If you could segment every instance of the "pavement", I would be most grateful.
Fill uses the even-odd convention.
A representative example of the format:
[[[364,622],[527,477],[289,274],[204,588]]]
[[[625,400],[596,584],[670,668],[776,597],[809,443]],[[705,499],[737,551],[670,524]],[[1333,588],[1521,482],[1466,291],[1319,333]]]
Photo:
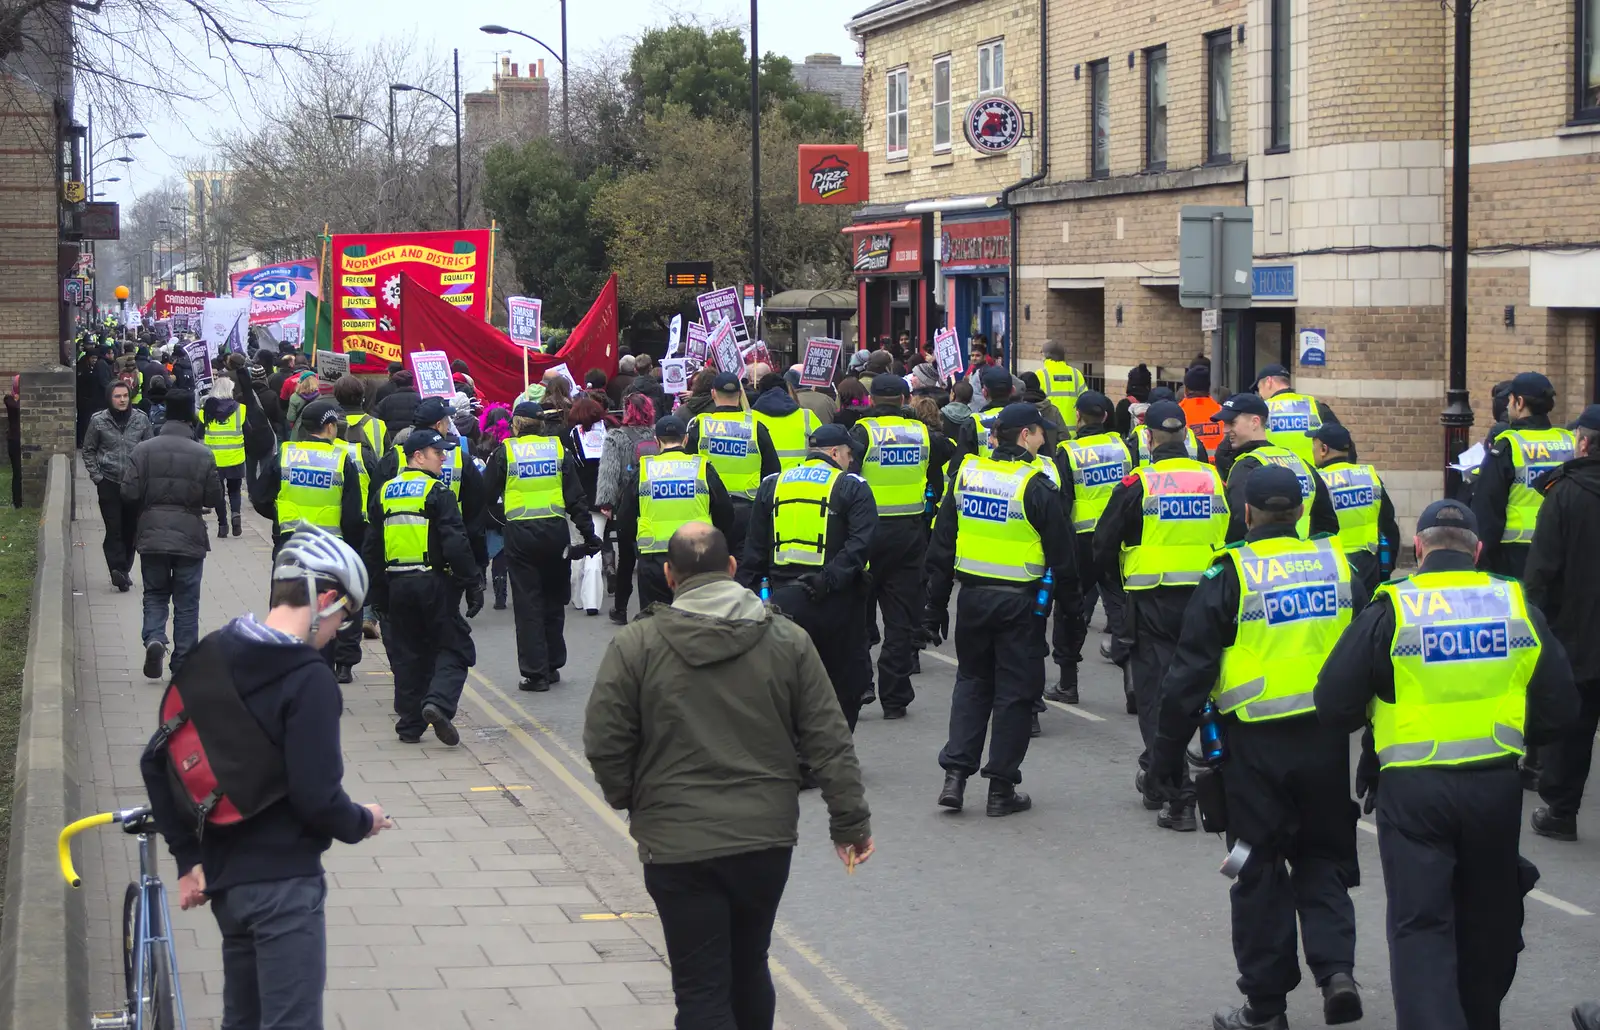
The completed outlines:
[[[826,811],[817,793],[803,795],[801,836],[771,953],[781,1026],[796,1029],[969,1030],[972,1026],[1206,1029],[1213,1010],[1238,1004],[1220,839],[1157,829],[1133,789],[1139,733],[1123,707],[1118,670],[1093,656],[1084,664],[1082,706],[1052,706],[1022,770],[1035,810],[1003,819],[986,819],[980,805],[954,815],[935,806],[954,669],[950,645],[924,654],[908,719],[885,723],[878,708],[865,711],[856,736],[879,853],[848,878],[826,839]],[[660,934],[623,818],[603,804],[581,754],[582,717],[593,674],[614,627],[569,610],[564,678],[547,694],[519,694],[511,612],[487,609],[472,623],[479,654],[458,719],[464,745],[408,747],[395,742],[389,717],[391,682],[381,650],[371,644],[345,697],[346,787],[357,801],[377,800],[397,816],[398,830],[330,853],[328,1026],[351,1029],[410,1027],[671,1028],[671,993]],[[96,804],[103,809],[141,801],[136,758],[154,723],[160,688],[139,675],[138,589],[117,595],[100,565],[98,516],[90,499],[76,522],[80,665],[86,701],[80,716]],[[1600,821],[1585,813],[1576,845],[1524,834],[1523,851],[1544,873],[1529,903],[1519,976],[1502,1012],[1506,1027],[1562,1027],[1573,1002],[1600,994]],[[90,898],[93,1005],[106,1008],[121,989],[114,928],[133,842],[102,830],[81,861]],[[265,602],[268,527],[247,513],[245,538],[216,541],[205,571],[202,632]],[[1359,837],[1363,883],[1353,890],[1358,920],[1357,970],[1370,1027],[1393,1030],[1381,871],[1369,816]],[[214,1027],[221,1010],[215,922],[202,910],[174,915],[190,1027]],[[1321,1025],[1320,998],[1308,978],[1289,1000],[1292,1025]]]

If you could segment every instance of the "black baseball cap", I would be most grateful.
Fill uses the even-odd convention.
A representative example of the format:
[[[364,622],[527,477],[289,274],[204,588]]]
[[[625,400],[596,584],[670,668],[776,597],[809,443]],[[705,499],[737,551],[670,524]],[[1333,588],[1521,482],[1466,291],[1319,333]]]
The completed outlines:
[[[670,439],[681,439],[687,434],[687,426],[683,419],[672,415],[667,415],[657,420],[654,426],[654,434],[657,438]]]
[[[909,392],[909,388],[903,378],[892,373],[882,373],[873,378],[870,385],[870,392],[873,397],[896,397],[905,395]]]
[[[1435,528],[1449,528],[1464,529],[1476,535],[1478,531],[1476,517],[1470,508],[1460,502],[1450,499],[1440,499],[1427,506],[1418,518],[1416,529],[1418,533]]]
[[[1353,447],[1353,441],[1349,430],[1341,424],[1334,422],[1326,422],[1316,430],[1306,432],[1308,436],[1323,443],[1335,451],[1349,452]]]
[[[1103,415],[1109,414],[1114,410],[1114,406],[1108,397],[1100,391],[1086,390],[1075,399],[1076,410],[1080,413],[1095,413]]]
[[[338,424],[343,422],[341,409],[334,401],[324,399],[320,399],[307,404],[300,413],[298,421],[302,428],[312,431],[318,431],[330,424]]]
[[[445,437],[432,428],[423,427],[414,429],[402,444],[402,448],[407,455],[411,455],[423,449],[433,448],[445,451],[453,450],[457,446],[456,439]]]
[[[734,392],[739,390],[742,382],[738,376],[730,372],[721,372],[713,379],[713,390],[721,392]]]
[[[995,427],[1000,430],[1012,430],[1035,426],[1041,426],[1045,424],[1043,416],[1035,405],[1022,402],[1006,405],[1001,411],[995,422]]]
[[[450,406],[443,398],[435,397],[421,399],[414,410],[412,421],[413,426],[431,426],[450,415]]]
[[[1250,473],[1245,485],[1246,502],[1248,506],[1263,511],[1277,513],[1287,512],[1304,504],[1299,479],[1290,469],[1277,465],[1266,465],[1258,468]]]
[[[1512,380],[1509,394],[1525,398],[1536,397],[1553,396],[1554,390],[1552,383],[1544,374],[1534,371],[1518,373]]]
[[[1229,422],[1239,415],[1256,415],[1264,419],[1270,417],[1270,412],[1265,401],[1256,394],[1237,394],[1230,398],[1220,406],[1219,410],[1211,416],[1211,421],[1220,421]]]
[[[1568,428],[1573,430],[1582,429],[1600,431],[1600,404],[1591,404],[1584,408],[1577,418]]]
[[[1164,387],[1154,387],[1150,392],[1147,399],[1148,403],[1154,403],[1162,401],[1176,401],[1176,396],[1170,388]]]
[[[514,417],[532,419],[542,419],[545,410],[537,403],[532,401],[520,401],[516,405],[512,413]]]
[[[808,440],[808,446],[812,448],[826,448],[844,446],[855,448],[857,445],[846,428],[841,425],[830,423],[820,426],[812,432]]]
[[[1258,385],[1262,379],[1269,378],[1281,378],[1287,380],[1291,378],[1289,370],[1281,364],[1274,363],[1266,366],[1259,371],[1254,384]]]
[[[1013,384],[1010,372],[1003,366],[986,366],[979,375],[980,384],[986,389],[997,389],[1011,387]]]
[[[1145,413],[1145,425],[1151,428],[1171,432],[1182,430],[1187,424],[1185,412],[1179,404],[1171,400],[1151,402]]]

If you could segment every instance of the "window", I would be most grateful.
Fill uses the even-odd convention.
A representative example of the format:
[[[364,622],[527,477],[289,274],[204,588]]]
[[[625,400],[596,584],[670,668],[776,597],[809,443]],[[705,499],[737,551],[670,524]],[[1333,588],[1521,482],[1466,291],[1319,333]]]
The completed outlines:
[[[1110,170],[1109,140],[1110,116],[1109,79],[1109,60],[1102,60],[1090,63],[1091,113],[1092,143],[1091,148],[1091,175],[1097,178],[1109,176]]]
[[[1167,113],[1168,101],[1167,78],[1167,50],[1165,46],[1145,50],[1146,126],[1146,171],[1161,171],[1165,169],[1167,158]]]
[[[887,152],[890,158],[905,157],[908,152],[908,69],[901,68],[890,72],[887,77],[887,116],[886,120]]]
[[[1576,37],[1576,118],[1585,121],[1600,121],[1600,0],[1577,0]]]
[[[951,102],[950,57],[946,55],[933,61],[933,147],[936,152],[949,150],[951,145]]]
[[[1208,86],[1207,91],[1207,162],[1225,163],[1231,160],[1231,30],[1224,30],[1207,37]]]
[[[1269,152],[1283,151],[1290,148],[1291,58],[1290,54],[1291,0],[1271,0],[1270,93],[1271,115]]]
[[[1004,40],[997,40],[978,47],[979,79],[978,88],[980,94],[999,93],[1004,92]]]

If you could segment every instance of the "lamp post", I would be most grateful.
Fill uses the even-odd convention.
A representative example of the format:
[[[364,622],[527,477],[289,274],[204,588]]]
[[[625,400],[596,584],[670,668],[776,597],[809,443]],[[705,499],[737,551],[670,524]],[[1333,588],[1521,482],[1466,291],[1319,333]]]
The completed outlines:
[[[176,282],[172,259],[174,251],[173,236],[173,224],[170,219],[162,219],[157,222],[157,225],[166,229],[167,245],[167,260],[168,274],[166,278],[169,288],[176,289]]]
[[[562,129],[564,141],[570,142],[570,109],[568,97],[567,41],[566,0],[561,0],[561,51],[559,55],[541,40],[527,33],[495,24],[481,26],[480,31],[493,35],[515,35],[532,41],[548,52],[561,68],[562,78]]]
[[[133,132],[116,136],[93,148],[90,154],[90,160],[91,164],[100,151],[111,144],[121,141],[134,141],[147,138],[147,134],[143,132]],[[95,183],[92,167],[88,176],[88,185],[92,191]],[[93,120],[91,108],[89,115],[89,131],[92,133]],[[88,142],[92,143],[92,134]]]
[[[754,305],[757,310],[756,325],[756,337],[761,338],[761,320],[759,311],[762,301],[761,209],[760,196],[761,181],[760,158],[760,96],[758,30],[758,0],[750,0],[750,108],[752,124],[751,164],[752,212],[752,256]]]
[[[389,168],[392,175],[395,149],[392,129],[393,121],[392,112],[394,92],[391,88],[389,95],[391,102],[391,129],[387,131],[373,122],[361,116],[347,113],[337,113],[330,116],[332,120],[345,122],[372,128],[385,138],[388,146]],[[381,171],[378,177],[377,190],[378,194],[377,201],[380,213],[385,209],[383,194],[383,177]],[[387,221],[380,217],[380,224]]]
[[[182,232],[183,264],[186,287],[191,273],[188,267],[189,255],[188,226],[188,208],[184,206],[172,206],[170,210],[181,215],[182,219]]]
[[[356,115],[344,113],[337,113],[330,116],[333,120],[357,123],[372,128],[380,133],[392,149],[393,145],[393,138],[392,131],[387,131],[382,127],[363,117]]]
[[[451,111],[454,117],[455,152],[456,221],[458,230],[464,229],[464,214],[462,200],[462,160],[461,137],[460,94],[459,49],[453,51],[454,61],[454,76],[456,103],[452,103],[439,95],[425,88],[403,83],[390,84],[390,92],[420,92],[438,101]]]
[[[1454,48],[1453,149],[1451,196],[1452,261],[1449,360],[1446,405],[1439,419],[1444,429],[1445,459],[1444,477],[1446,496],[1456,496],[1461,484],[1461,475],[1452,467],[1467,446],[1474,419],[1467,385],[1468,249],[1470,169],[1471,81],[1471,17],[1475,0],[1453,0],[1455,37]]]

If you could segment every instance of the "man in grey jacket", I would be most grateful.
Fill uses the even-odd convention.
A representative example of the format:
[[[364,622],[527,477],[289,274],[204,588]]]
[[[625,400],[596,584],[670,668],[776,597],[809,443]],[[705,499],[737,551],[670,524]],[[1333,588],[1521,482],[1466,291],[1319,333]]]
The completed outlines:
[[[732,579],[735,565],[721,531],[693,521],[673,533],[665,576],[676,594],[672,606],[652,606],[614,637],[599,667],[587,711],[583,743],[597,781],[611,806],[628,811],[649,891],[658,908],[670,960],[679,1027],[737,1027],[741,1030],[771,1030],[775,999],[766,961],[770,938],[797,837],[802,758],[812,767],[830,814],[830,835],[840,858],[851,871],[873,853],[869,816],[850,732],[821,661],[807,634]]]
[[[107,390],[108,407],[94,413],[84,434],[81,447],[84,464],[97,490],[99,507],[105,526],[103,550],[112,582],[121,593],[130,589],[137,510],[122,498],[121,488],[135,447],[152,436],[150,423],[145,413],[133,407],[128,385],[116,379]]]
[[[220,509],[224,499],[211,448],[194,440],[189,422],[194,418],[194,395],[187,390],[174,390],[167,397],[168,417],[159,435],[136,446],[121,485],[122,500],[137,510],[137,535],[134,545],[140,555],[144,591],[142,641],[146,651],[143,672],[148,679],[160,679],[162,660],[168,647],[167,623],[170,604],[173,622],[171,672],[175,675],[199,639],[199,609],[203,561],[210,547],[202,508]]]

